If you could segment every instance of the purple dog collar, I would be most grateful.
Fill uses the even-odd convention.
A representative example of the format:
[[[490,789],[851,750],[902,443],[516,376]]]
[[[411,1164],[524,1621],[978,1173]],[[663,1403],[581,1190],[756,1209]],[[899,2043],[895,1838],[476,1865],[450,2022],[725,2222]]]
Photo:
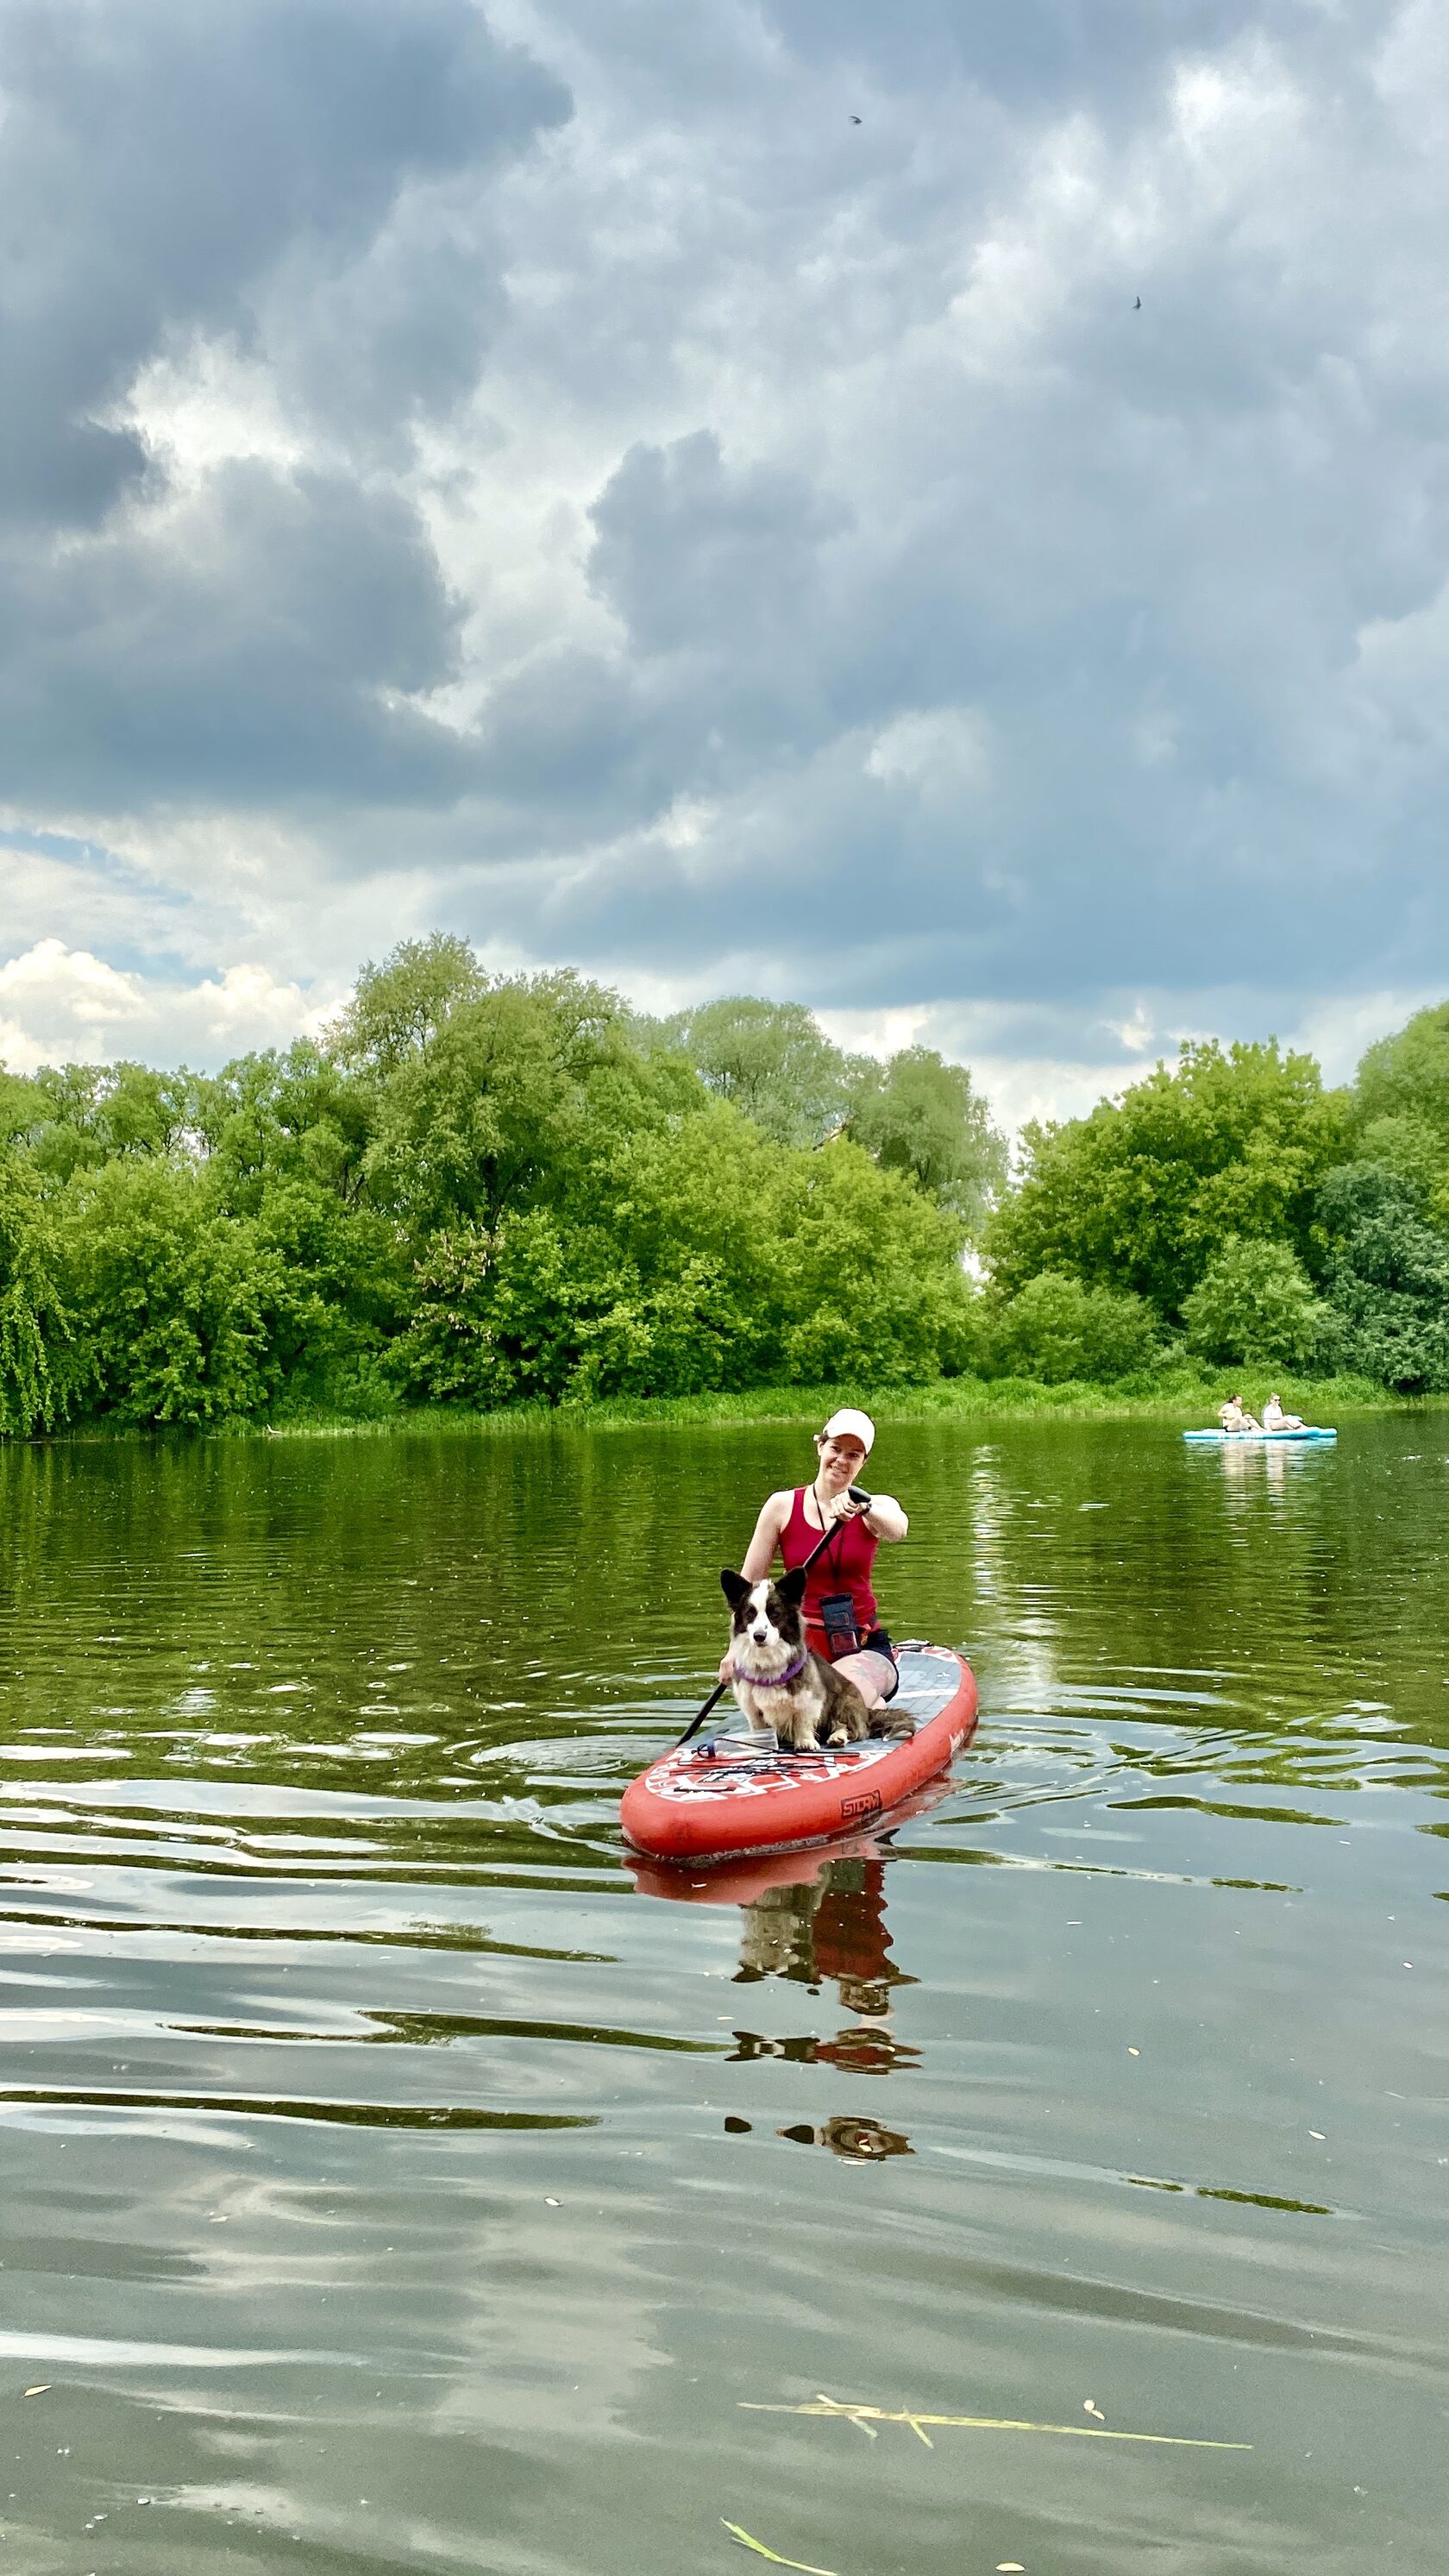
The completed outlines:
[[[735,1680],[746,1683],[754,1689],[786,1686],[796,1680],[804,1670],[808,1661],[809,1649],[803,1647],[797,1659],[777,1676],[758,1676],[741,1673],[732,1660],[732,1673]]]
[[[732,1663],[733,1678],[755,1689],[787,1686],[795,1681],[805,1669],[808,1658],[808,1650],[802,1650],[800,1656],[780,1674],[773,1676],[761,1676],[743,1673]]]

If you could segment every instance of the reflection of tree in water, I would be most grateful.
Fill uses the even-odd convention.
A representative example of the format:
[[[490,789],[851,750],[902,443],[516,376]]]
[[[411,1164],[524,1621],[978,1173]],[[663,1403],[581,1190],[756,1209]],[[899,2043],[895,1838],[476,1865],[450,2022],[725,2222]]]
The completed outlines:
[[[735,1983],[748,1984],[773,1976],[817,1992],[828,1982],[835,1983],[841,2005],[858,2019],[830,2039],[811,2036],[781,2040],[737,2030],[734,2061],[748,2062],[769,2056],[834,2067],[855,2075],[883,2075],[918,2063],[918,2051],[894,2037],[889,2019],[892,1990],[918,1982],[893,1962],[885,1915],[885,1864],[878,1858],[839,1858],[823,1863],[809,1880],[764,1889],[742,1906],[741,1961]],[[777,2133],[796,2142],[824,2144],[846,2157],[867,2158],[909,2152],[908,2139],[868,2118],[834,2117],[819,2126],[796,2124]]]

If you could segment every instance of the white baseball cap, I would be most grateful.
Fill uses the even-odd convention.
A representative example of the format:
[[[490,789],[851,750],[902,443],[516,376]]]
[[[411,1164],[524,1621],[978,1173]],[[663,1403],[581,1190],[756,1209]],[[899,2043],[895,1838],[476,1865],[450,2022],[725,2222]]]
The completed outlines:
[[[867,1456],[873,1445],[876,1427],[865,1412],[847,1406],[836,1411],[823,1427],[822,1437],[849,1438],[860,1441]]]

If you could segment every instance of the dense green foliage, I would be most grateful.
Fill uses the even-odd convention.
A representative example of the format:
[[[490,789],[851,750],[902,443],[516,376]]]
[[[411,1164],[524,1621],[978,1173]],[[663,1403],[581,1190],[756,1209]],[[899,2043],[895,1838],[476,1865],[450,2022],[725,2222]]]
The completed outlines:
[[[1322,1216],[1331,1242],[1329,1293],[1326,1312],[1331,1356],[1350,1368],[1406,1394],[1449,1389],[1449,1238],[1420,1214],[1420,1192],[1382,1164],[1350,1164],[1332,1175],[1321,1196]]]
[[[985,1102],[975,1093],[966,1068],[945,1062],[936,1052],[916,1045],[897,1053],[886,1065],[867,1059],[857,1070],[850,1097],[847,1133],[870,1151],[883,1166],[909,1174],[925,1192],[960,1215],[974,1230],[1007,1180],[1005,1143],[992,1127]]]
[[[1046,1271],[1031,1279],[1008,1300],[988,1306],[982,1320],[977,1362],[983,1373],[1035,1379],[1045,1384],[1111,1382],[1139,1374],[1150,1366],[1159,1348],[1159,1329],[1151,1309],[1135,1294],[1084,1284],[1067,1274]]]
[[[79,1376],[70,1319],[58,1288],[55,1231],[33,1176],[14,1152],[0,1147],[0,1433],[25,1432],[37,1423],[49,1426],[67,1411]]]
[[[461,941],[441,937],[404,945],[360,975],[352,1003],[322,1041],[242,1058],[214,1076],[75,1066],[0,1082],[0,1430],[23,1431],[69,1419],[186,1426],[320,1408],[367,1416],[412,1399],[490,1407],[514,1401],[692,1394],[856,1374],[883,1384],[920,1382],[963,1364],[975,1309],[960,1254],[1004,1153],[966,1074],[916,1050],[887,1069],[852,1065],[799,1007],[727,1001],[676,1025],[632,1019],[615,995],[571,973],[494,979]],[[846,1111],[868,1088],[874,1124],[858,1137]]]
[[[850,1102],[853,1066],[802,1004],[777,1004],[753,997],[732,996],[712,1001],[654,1026],[659,1039],[684,1053],[711,1094],[735,1106],[779,1143],[798,1146],[817,1145],[843,1123]]]
[[[918,1046],[883,1063],[844,1054],[803,1007],[734,996],[652,1022],[578,974],[490,977],[464,941],[437,935],[363,968],[351,1004],[321,1039],[244,1057],[211,1076],[118,1063],[0,1074],[0,1434],[86,1421],[187,1426],[332,1412],[365,1418],[413,1401],[488,1409],[521,1402],[675,1400],[831,1382],[891,1388],[959,1376],[1153,1393],[1211,1366],[1347,1372],[1402,1393],[1449,1389],[1449,1004],[1371,1049],[1352,1090],[1326,1091],[1312,1059],[1267,1045],[1195,1045],[1083,1119],[1027,1129],[1017,1176],[967,1071]]]
[[[1383,1117],[1407,1118],[1423,1126],[1436,1142],[1440,1168],[1449,1167],[1449,1003],[1442,1003],[1416,1013],[1403,1030],[1370,1046],[1359,1067],[1356,1086],[1360,1115],[1366,1127]]]
[[[999,1208],[987,1242],[994,1272],[1004,1286],[1017,1287],[1045,1268],[1062,1267],[1089,1283],[1131,1289],[1174,1324],[1214,1256],[1231,1236],[1285,1242],[1311,1262],[1316,1195],[1324,1175],[1351,1150],[1352,1112],[1347,1097],[1324,1092],[1316,1063],[1304,1054],[1281,1054],[1275,1042],[1222,1048],[1213,1042],[1184,1046],[1176,1069],[1160,1066],[1116,1101],[1104,1101],[1085,1119],[1025,1130],[1022,1182]]]
[[[1018,1185],[1000,1196],[984,1233],[988,1269],[986,1355],[1000,1366],[1034,1351],[1036,1374],[1051,1381],[1061,1337],[1031,1320],[1060,1300],[1063,1280],[1144,1300],[1160,1336],[1149,1365],[1168,1371],[1182,1359],[1269,1369],[1341,1369],[1407,1394],[1449,1389],[1449,1005],[1420,1013],[1405,1030],[1369,1049],[1351,1090],[1326,1091],[1314,1060],[1267,1045],[1185,1044],[1175,1067],[1163,1066],[1083,1119],[1026,1129]],[[1143,1382],[1143,1360],[1124,1360],[1082,1374]]]
[[[1199,1283],[1183,1303],[1189,1350],[1211,1362],[1246,1362],[1293,1368],[1309,1366],[1324,1341],[1320,1305],[1302,1261],[1287,1242],[1232,1236],[1209,1263]]]

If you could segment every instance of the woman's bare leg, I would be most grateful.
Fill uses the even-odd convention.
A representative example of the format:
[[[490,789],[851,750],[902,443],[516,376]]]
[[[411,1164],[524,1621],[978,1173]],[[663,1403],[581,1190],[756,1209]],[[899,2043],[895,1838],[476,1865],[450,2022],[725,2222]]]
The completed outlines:
[[[854,1683],[869,1711],[882,1706],[895,1685],[896,1673],[890,1658],[877,1652],[862,1650],[839,1658],[833,1668]]]

